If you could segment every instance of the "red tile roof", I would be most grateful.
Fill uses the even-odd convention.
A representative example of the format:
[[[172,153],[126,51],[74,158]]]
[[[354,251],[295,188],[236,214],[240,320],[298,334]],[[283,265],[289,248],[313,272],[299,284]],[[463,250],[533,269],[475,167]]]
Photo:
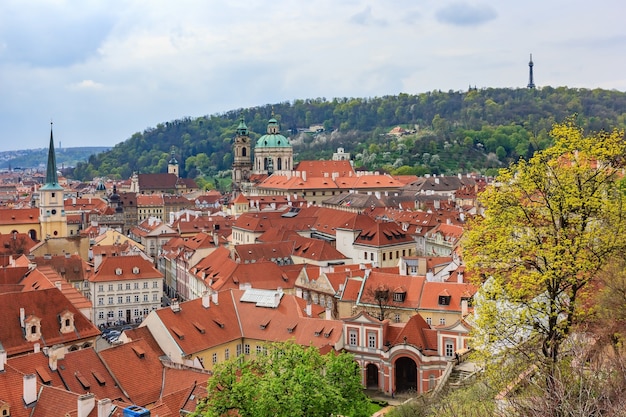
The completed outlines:
[[[0,317],[4,318],[0,322],[0,339],[9,356],[32,351],[36,342],[29,342],[25,339],[22,327],[20,325],[20,308],[24,308],[25,317],[34,316],[41,320],[41,339],[36,341],[41,347],[59,344],[70,345],[76,343],[80,344],[84,341],[92,339],[101,333],[57,288],[49,288],[40,290],[15,293],[0,294]],[[67,310],[74,315],[75,332],[61,333],[58,315]]]
[[[156,269],[150,261],[139,255],[124,256],[106,257],[99,266],[94,276],[89,279],[92,282],[100,282],[119,281],[141,279],[162,278],[162,274]]]
[[[163,352],[154,351],[147,342],[142,339],[138,339],[127,343],[111,347],[100,352],[100,356],[107,367],[115,376],[121,388],[133,403],[144,407],[157,401],[160,396],[163,379],[163,371],[164,367],[159,358]]]

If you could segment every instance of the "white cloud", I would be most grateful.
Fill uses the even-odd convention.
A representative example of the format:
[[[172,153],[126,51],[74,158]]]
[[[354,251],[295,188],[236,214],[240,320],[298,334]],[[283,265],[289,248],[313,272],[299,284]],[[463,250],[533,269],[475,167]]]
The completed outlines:
[[[31,1],[5,0],[0,3],[0,77],[3,81],[0,105],[0,149],[47,146],[46,128],[51,116],[55,121],[55,134],[66,147],[85,144],[113,145],[156,123],[186,116],[197,116],[298,98],[369,97],[391,94],[466,89],[468,85],[504,87],[526,86],[528,53],[534,53],[536,84],[625,89],[623,49],[626,43],[620,18],[621,2],[610,0],[589,6],[583,2],[499,2],[492,0],[457,2],[435,0],[379,2],[356,0],[267,1],[141,0],[35,0]]]

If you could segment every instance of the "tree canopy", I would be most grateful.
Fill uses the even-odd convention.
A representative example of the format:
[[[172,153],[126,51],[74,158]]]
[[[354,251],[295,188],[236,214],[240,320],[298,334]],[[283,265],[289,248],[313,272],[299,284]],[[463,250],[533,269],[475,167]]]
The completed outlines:
[[[316,347],[304,347],[291,342],[270,343],[262,352],[253,357],[241,356],[219,364],[215,368],[213,377],[209,379],[207,398],[198,405],[195,415],[202,416],[223,416],[235,411],[241,417],[305,416],[309,417],[339,415],[355,417],[368,415],[369,402],[362,389],[358,365],[350,354],[332,352],[323,356]]]
[[[582,319],[587,315],[600,273],[616,255],[623,254],[626,247],[626,214],[623,173],[626,151],[624,132],[617,130],[587,134],[571,119],[551,129],[554,145],[537,153],[527,161],[522,160],[501,171],[494,186],[480,196],[486,211],[471,224],[464,242],[464,257],[470,269],[483,277],[484,284],[480,290],[476,308],[477,343],[482,345],[490,355],[506,352],[511,347],[536,343],[539,355],[527,354],[547,374],[548,394],[555,385],[550,385],[560,361],[568,354],[564,349],[573,349],[570,336]]]
[[[455,174],[459,172],[492,172],[551,144],[549,133],[552,125],[575,113],[580,126],[594,130],[606,129],[610,126],[624,127],[626,119],[626,93],[616,91],[544,87],[540,89],[519,89],[489,88],[466,91],[439,91],[368,98],[303,99],[229,111],[221,114],[184,118],[159,124],[136,133],[107,152],[101,153],[75,167],[73,178],[90,181],[94,176],[109,176],[122,179],[130,177],[134,171],[145,173],[163,172],[173,146],[182,177],[214,176],[232,167],[232,141],[239,118],[244,117],[253,141],[266,132],[267,122],[274,112],[283,132],[289,136],[294,148],[295,160],[329,159],[336,148],[341,147],[354,156],[355,165],[372,170],[385,170],[393,173],[438,174]],[[399,137],[386,134],[396,125],[404,128],[406,134]],[[324,126],[324,131],[307,131],[312,124]]]

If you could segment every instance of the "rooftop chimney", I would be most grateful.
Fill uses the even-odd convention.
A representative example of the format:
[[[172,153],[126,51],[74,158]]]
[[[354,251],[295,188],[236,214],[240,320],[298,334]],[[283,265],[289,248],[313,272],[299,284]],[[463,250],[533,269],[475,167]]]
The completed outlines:
[[[310,301],[306,303],[306,315],[309,317],[311,317],[312,313],[312,305]]]
[[[23,376],[23,400],[26,405],[29,405],[37,401],[37,382],[35,374],[27,374]]]
[[[4,372],[7,359],[7,352],[4,350],[0,350],[0,372]]]
[[[325,319],[328,320],[332,320],[332,313],[330,308],[328,306],[325,310]]]
[[[176,313],[181,311],[181,307],[180,307],[178,299],[175,298],[171,300],[171,304],[170,307],[173,312]]]
[[[461,302],[461,309],[462,317],[463,317],[467,316],[468,312],[468,300],[466,299],[462,299]]]
[[[217,291],[213,291],[211,295],[212,301],[213,304],[218,305],[218,293]]]
[[[77,417],[87,417],[94,408],[95,406],[95,394],[91,393],[87,393],[79,396],[77,400]]]
[[[23,329],[25,326],[25,312],[24,308],[20,308],[20,324]]]
[[[205,291],[202,295],[202,305],[205,309],[210,307],[210,299],[211,295],[209,291]]]
[[[106,398],[105,399],[99,400],[97,404],[97,417],[108,417],[111,415],[112,407],[112,403],[110,399]]]

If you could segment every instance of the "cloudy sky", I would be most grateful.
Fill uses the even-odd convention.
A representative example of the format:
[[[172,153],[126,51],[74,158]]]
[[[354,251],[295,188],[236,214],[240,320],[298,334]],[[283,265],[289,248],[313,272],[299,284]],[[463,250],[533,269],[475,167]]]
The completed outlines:
[[[415,94],[435,90],[466,90],[469,85],[480,87],[524,87],[528,82],[528,54],[533,53],[536,86],[561,86],[626,90],[626,26],[623,22],[624,0],[601,0],[594,2],[578,0],[459,0],[276,0],[272,1],[232,0],[4,0],[0,1],[0,151],[31,148],[45,148],[48,144],[50,124],[53,120],[56,147],[112,146],[158,123],[189,116],[193,117],[253,106],[304,98],[369,97],[407,93]]]

